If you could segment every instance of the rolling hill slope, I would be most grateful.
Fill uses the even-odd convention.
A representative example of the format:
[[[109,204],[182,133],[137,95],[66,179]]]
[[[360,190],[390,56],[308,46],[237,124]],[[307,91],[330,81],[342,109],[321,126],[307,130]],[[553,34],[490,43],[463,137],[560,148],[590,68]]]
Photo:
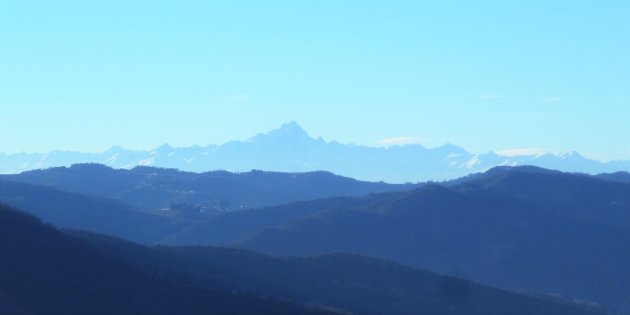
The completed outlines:
[[[397,185],[359,181],[325,172],[295,173],[282,173],[255,171],[244,173],[234,173],[223,171],[200,173],[194,173],[151,167],[138,167],[130,170],[114,169],[98,164],[78,164],[68,168],[63,167],[25,172],[17,175],[1,175],[0,179],[49,186],[66,191],[115,199],[134,206],[145,211],[169,208],[173,204],[188,204],[196,206],[205,211],[211,212],[276,205],[297,201],[346,196],[359,196],[371,193],[408,190],[418,185]]]
[[[534,295],[521,295],[476,284],[463,279],[435,274],[386,261],[377,260],[363,256],[338,253],[312,257],[286,257],[274,258],[241,250],[213,247],[142,247],[123,241],[88,233],[70,232],[75,236],[88,242],[109,255],[134,264],[144,270],[167,274],[174,272],[184,274],[199,282],[217,284],[258,295],[263,295],[309,305],[317,305],[326,309],[332,309],[355,314],[526,314],[553,314],[600,313],[601,309],[565,301],[561,299]]]
[[[586,176],[526,168],[498,170],[480,178],[447,188],[439,185],[429,185],[410,192],[394,193],[374,203],[363,204],[351,202],[319,201],[320,211],[301,203],[239,214],[245,217],[263,216],[266,210],[272,217],[277,210],[300,215],[286,217],[282,220],[236,233],[229,238],[236,246],[274,255],[300,255],[305,256],[337,252],[356,253],[390,260],[440,273],[460,275],[479,282],[503,288],[562,295],[568,297],[597,302],[624,311],[630,311],[630,255],[627,249],[630,245],[630,185]],[[204,240],[191,238],[177,244],[201,244]],[[211,234],[209,226],[199,225],[201,232]],[[187,236],[196,235],[191,231],[186,231]]]
[[[120,237],[142,243],[153,243],[190,225],[192,222],[180,219],[165,217],[141,212],[135,207],[108,198],[89,196],[61,191],[50,187],[7,181],[3,181],[0,185],[0,201],[23,210],[36,216],[45,222],[60,228],[69,228],[87,230]]]
[[[158,274],[138,268],[106,254],[83,241],[63,234],[31,217],[0,204],[0,276],[0,313],[5,314],[324,314],[328,312],[302,307],[282,301],[239,294],[199,285],[195,281],[173,274]]]

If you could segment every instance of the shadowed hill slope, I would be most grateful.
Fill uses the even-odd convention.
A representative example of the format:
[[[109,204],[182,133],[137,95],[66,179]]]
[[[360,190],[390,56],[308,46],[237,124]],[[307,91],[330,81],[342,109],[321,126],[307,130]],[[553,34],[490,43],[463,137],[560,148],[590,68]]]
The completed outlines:
[[[36,186],[17,182],[2,181],[0,192],[0,201],[23,210],[36,216],[45,222],[61,228],[69,228],[87,230],[120,237],[142,243],[153,243],[188,226],[189,222],[141,212],[138,209],[118,201],[101,197],[89,196],[66,192],[40,185]]]
[[[107,255],[83,241],[79,241],[42,224],[36,219],[0,204],[0,275],[0,313],[5,314],[316,314],[325,312],[308,309],[284,302],[224,292],[199,286],[195,282],[174,274],[161,274],[151,273]]]
[[[505,288],[552,294],[561,294],[568,297],[597,302],[625,311],[630,311],[630,252],[626,250],[630,245],[630,185],[581,175],[512,169],[447,188],[433,184],[410,192],[392,194],[384,200],[368,206],[337,205],[333,201],[319,211],[309,211],[309,215],[252,231],[234,239],[237,246],[275,255],[311,255],[342,251],[382,258],[441,273],[461,275],[479,282]],[[300,204],[294,204],[294,211],[300,211]]]
[[[355,314],[553,314],[599,313],[598,309],[549,298],[520,295],[483,286],[462,279],[434,274],[393,263],[356,255],[336,254],[302,258],[294,257],[275,258],[240,250],[210,247],[142,247],[123,241],[88,233],[72,232],[75,236],[87,241],[104,252],[152,272],[169,274],[173,271],[185,274],[202,283],[207,281],[258,295],[262,294],[305,304],[312,304]]]

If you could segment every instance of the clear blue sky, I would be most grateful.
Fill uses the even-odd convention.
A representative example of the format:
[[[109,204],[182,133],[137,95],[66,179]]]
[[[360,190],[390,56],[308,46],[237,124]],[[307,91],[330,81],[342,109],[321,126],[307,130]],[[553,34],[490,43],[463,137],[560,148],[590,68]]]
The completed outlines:
[[[167,142],[175,146],[202,145],[246,138],[296,119],[311,135],[349,143],[378,145],[386,138],[411,137],[430,147],[450,142],[474,152],[520,148],[541,148],[549,150],[576,150],[601,159],[630,158],[630,1],[321,1],[61,1],[1,0],[0,5],[0,152],[34,151],[41,152],[57,149],[100,151],[114,145],[143,150]]]

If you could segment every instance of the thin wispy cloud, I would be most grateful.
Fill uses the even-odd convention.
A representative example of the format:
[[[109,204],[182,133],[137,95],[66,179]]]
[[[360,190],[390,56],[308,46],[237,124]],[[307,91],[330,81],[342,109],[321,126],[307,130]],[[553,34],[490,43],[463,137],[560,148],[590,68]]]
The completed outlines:
[[[401,137],[395,137],[383,139],[379,141],[378,142],[379,145],[386,146],[398,145],[417,144],[421,144],[427,141],[425,140],[427,139],[417,137],[403,136]]]

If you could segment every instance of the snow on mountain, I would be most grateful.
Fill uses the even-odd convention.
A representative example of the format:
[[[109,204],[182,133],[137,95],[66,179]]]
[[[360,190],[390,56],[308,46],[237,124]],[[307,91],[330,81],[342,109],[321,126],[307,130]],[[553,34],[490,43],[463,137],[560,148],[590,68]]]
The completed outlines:
[[[91,162],[104,164],[116,168],[130,168],[149,165],[198,172],[217,170],[248,171],[254,169],[288,172],[299,172],[323,170],[363,180],[391,182],[395,183],[453,179],[472,173],[481,172],[496,166],[507,166],[530,165],[570,172],[599,173],[622,171],[630,171],[630,161],[602,162],[585,158],[577,152],[550,153],[537,149],[519,149],[473,154],[453,144],[448,144],[435,148],[426,148],[418,144],[395,145],[387,147],[372,147],[325,141],[321,138],[313,138],[295,122],[289,122],[269,132],[257,135],[246,141],[231,141],[222,145],[197,146],[177,148],[164,144],[153,150],[145,151],[134,151],[115,146],[101,153],[87,153],[63,151],[56,151],[45,154],[32,153],[0,154],[0,173],[17,173],[29,170]]]

